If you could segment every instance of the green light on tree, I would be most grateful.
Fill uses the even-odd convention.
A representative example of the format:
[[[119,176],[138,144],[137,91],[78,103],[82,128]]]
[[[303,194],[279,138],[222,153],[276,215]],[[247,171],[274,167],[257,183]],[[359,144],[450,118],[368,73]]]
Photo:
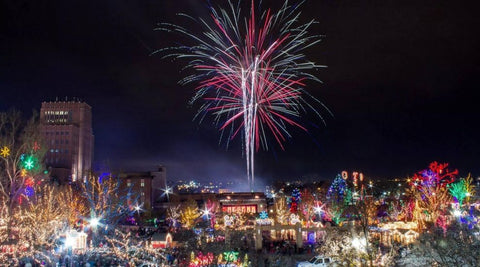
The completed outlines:
[[[228,252],[223,252],[224,258],[227,262],[236,262],[238,260],[239,252],[233,251],[226,251]]]
[[[26,170],[31,171],[39,167],[38,164],[38,160],[36,156],[32,155],[22,155],[20,164],[22,168]]]
[[[465,179],[462,179],[454,183],[450,184],[449,189],[450,194],[456,199],[459,204],[460,208],[462,206],[463,202],[463,201],[467,196],[468,191],[467,189],[467,185]]]

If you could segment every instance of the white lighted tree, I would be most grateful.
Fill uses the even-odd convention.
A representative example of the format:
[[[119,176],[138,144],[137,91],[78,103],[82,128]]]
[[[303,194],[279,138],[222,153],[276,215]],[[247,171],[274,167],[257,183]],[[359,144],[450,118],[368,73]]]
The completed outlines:
[[[7,245],[14,248],[15,252],[27,254],[31,252],[38,243],[30,243],[33,241],[43,242],[38,239],[31,239],[27,240],[20,238],[26,235],[33,235],[34,228],[28,227],[28,215],[29,210],[35,202],[37,185],[42,183],[46,179],[44,172],[42,161],[46,150],[43,146],[39,128],[38,116],[33,116],[28,120],[24,120],[21,114],[16,111],[0,113],[0,230],[0,245]],[[3,252],[0,252],[0,257],[4,257]]]

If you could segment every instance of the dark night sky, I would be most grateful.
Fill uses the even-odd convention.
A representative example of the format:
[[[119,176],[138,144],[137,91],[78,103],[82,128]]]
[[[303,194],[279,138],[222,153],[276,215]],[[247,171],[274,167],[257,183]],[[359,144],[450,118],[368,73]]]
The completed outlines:
[[[318,98],[332,110],[334,117],[327,117],[327,125],[316,128],[308,124],[310,132],[293,131],[295,137],[287,142],[285,152],[277,148],[257,154],[257,176],[263,180],[309,178],[317,177],[329,179],[342,170],[359,170],[371,178],[404,177],[428,166],[430,161],[448,162],[464,176],[470,171],[476,176],[480,175],[479,109],[477,97],[480,47],[478,9],[466,2],[436,0],[412,1],[356,1],[310,0],[303,5],[302,19],[316,19],[319,23],[312,28],[312,33],[325,35],[323,42],[308,51],[308,58],[329,68],[314,72],[325,84],[309,84],[307,91]],[[193,85],[180,87],[176,82],[188,73],[180,71],[183,63],[149,55],[156,49],[177,44],[178,36],[152,30],[160,22],[179,22],[176,13],[183,12],[195,16],[208,16],[205,0],[84,0],[54,1],[0,0],[0,111],[14,107],[28,113],[33,109],[39,109],[42,101],[79,97],[93,107],[95,143],[95,160],[123,170],[153,170],[157,164],[166,164],[169,178],[245,179],[245,168],[238,141],[229,150],[218,144],[219,134],[209,122],[201,124],[192,120],[198,106],[187,105],[193,93]]]

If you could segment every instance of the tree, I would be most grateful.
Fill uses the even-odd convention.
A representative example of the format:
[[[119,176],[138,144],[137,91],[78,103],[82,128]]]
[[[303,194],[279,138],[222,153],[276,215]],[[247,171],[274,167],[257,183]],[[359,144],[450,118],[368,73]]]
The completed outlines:
[[[456,222],[449,225],[446,232],[441,227],[435,227],[426,232],[422,233],[417,241],[411,249],[411,252],[399,260],[400,266],[409,266],[411,261],[418,262],[420,257],[424,258],[422,261],[431,266],[480,266],[480,256],[478,252],[480,248],[480,240],[468,226],[460,222]]]
[[[276,216],[275,217],[277,222],[282,225],[283,224],[287,224],[287,222],[289,214],[287,203],[284,195],[280,195],[276,198],[275,205],[275,212]]]
[[[459,205],[459,208],[461,208],[464,200],[469,200],[470,196],[472,196],[474,193],[472,182],[472,178],[470,174],[466,177],[468,178],[463,178],[456,182],[450,184],[448,188],[451,195],[452,195]]]
[[[76,227],[78,222],[85,218],[89,215],[90,210],[86,200],[85,196],[80,193],[82,192],[77,190],[70,186],[67,186],[58,188],[58,195],[62,200],[59,205],[65,210],[66,214],[68,225],[70,229]]]
[[[218,201],[212,198],[209,198],[205,204],[205,208],[203,212],[203,217],[204,215],[205,219],[210,221],[210,227],[213,229],[215,227],[216,223],[216,219],[217,207],[219,207],[218,202]]]
[[[175,228],[179,227],[180,211],[180,205],[174,204],[176,205],[171,205],[167,210],[167,218],[166,218],[169,224],[169,226],[173,229],[177,229]]]
[[[310,192],[308,189],[304,189],[301,194],[302,198],[302,200],[299,206],[299,210],[301,211],[301,214],[305,220],[306,224],[309,225],[318,214],[315,213],[315,208],[318,204],[314,197]]]
[[[35,191],[36,186],[46,180],[42,163],[45,152],[40,134],[38,116],[34,115],[28,120],[24,120],[19,112],[15,111],[0,113],[0,217],[0,239],[1,244],[20,245],[19,238],[25,230],[30,230],[30,228],[24,229],[22,224],[25,223],[23,219],[31,204],[29,201],[34,201]]]
[[[355,249],[352,245],[352,236],[349,230],[345,227],[329,227],[326,232],[327,232],[323,245],[319,247],[317,252],[320,254],[329,256],[333,257],[343,266],[354,266],[357,255]]]
[[[298,207],[302,200],[302,196],[301,193],[298,188],[294,188],[292,192],[291,196],[289,199],[290,213],[295,214],[297,214],[298,210]]]
[[[201,215],[199,211],[198,212],[198,207],[197,203],[193,198],[189,198],[186,202],[181,205],[180,212],[180,221],[185,228],[191,228],[195,226],[196,221],[200,216]]]
[[[326,199],[326,207],[325,214],[327,218],[326,219],[334,222],[338,225],[346,219],[341,215],[343,215],[347,204],[350,203],[351,197],[351,193],[348,187],[346,182],[339,173],[330,186],[327,192]]]
[[[377,208],[372,198],[369,198],[362,201],[357,201],[354,206],[354,217],[358,223],[358,227],[361,233],[361,237],[365,240],[364,244],[365,248],[364,252],[368,258],[369,263],[370,261],[370,266],[373,266],[373,254],[374,252],[371,244],[369,239],[370,226],[373,222],[372,219],[375,218]]]
[[[52,249],[56,240],[56,236],[61,233],[64,233],[68,227],[68,215],[69,211],[62,204],[65,200],[55,187],[47,184],[43,185],[35,186],[35,194],[29,198],[29,200],[21,210],[21,212],[16,216],[17,222],[21,222],[21,234],[18,238],[24,242],[28,242],[31,246],[48,249]]]
[[[446,208],[451,201],[451,196],[448,191],[447,185],[452,183],[458,173],[458,170],[450,171],[448,169],[448,163],[440,164],[436,162],[432,162],[428,168],[415,174],[411,182],[411,188],[409,191],[415,200],[416,204],[414,213],[419,226],[419,228],[425,227],[426,223],[430,223],[445,226],[443,216],[444,218]]]
[[[132,205],[139,205],[136,202],[136,197],[131,194],[130,188],[122,188],[120,180],[112,175],[106,175],[98,176],[92,173],[84,182],[80,182],[81,191],[86,203],[89,215],[90,222],[93,228],[92,229],[95,233],[98,227],[104,229],[105,233],[112,229],[128,216],[132,216],[134,214],[135,210]],[[96,235],[93,235],[94,242],[97,242]]]

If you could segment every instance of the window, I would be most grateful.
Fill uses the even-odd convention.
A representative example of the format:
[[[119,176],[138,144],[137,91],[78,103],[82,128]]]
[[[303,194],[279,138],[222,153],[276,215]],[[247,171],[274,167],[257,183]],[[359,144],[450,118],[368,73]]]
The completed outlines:
[[[141,179],[141,187],[144,187],[145,185],[144,179]]]

